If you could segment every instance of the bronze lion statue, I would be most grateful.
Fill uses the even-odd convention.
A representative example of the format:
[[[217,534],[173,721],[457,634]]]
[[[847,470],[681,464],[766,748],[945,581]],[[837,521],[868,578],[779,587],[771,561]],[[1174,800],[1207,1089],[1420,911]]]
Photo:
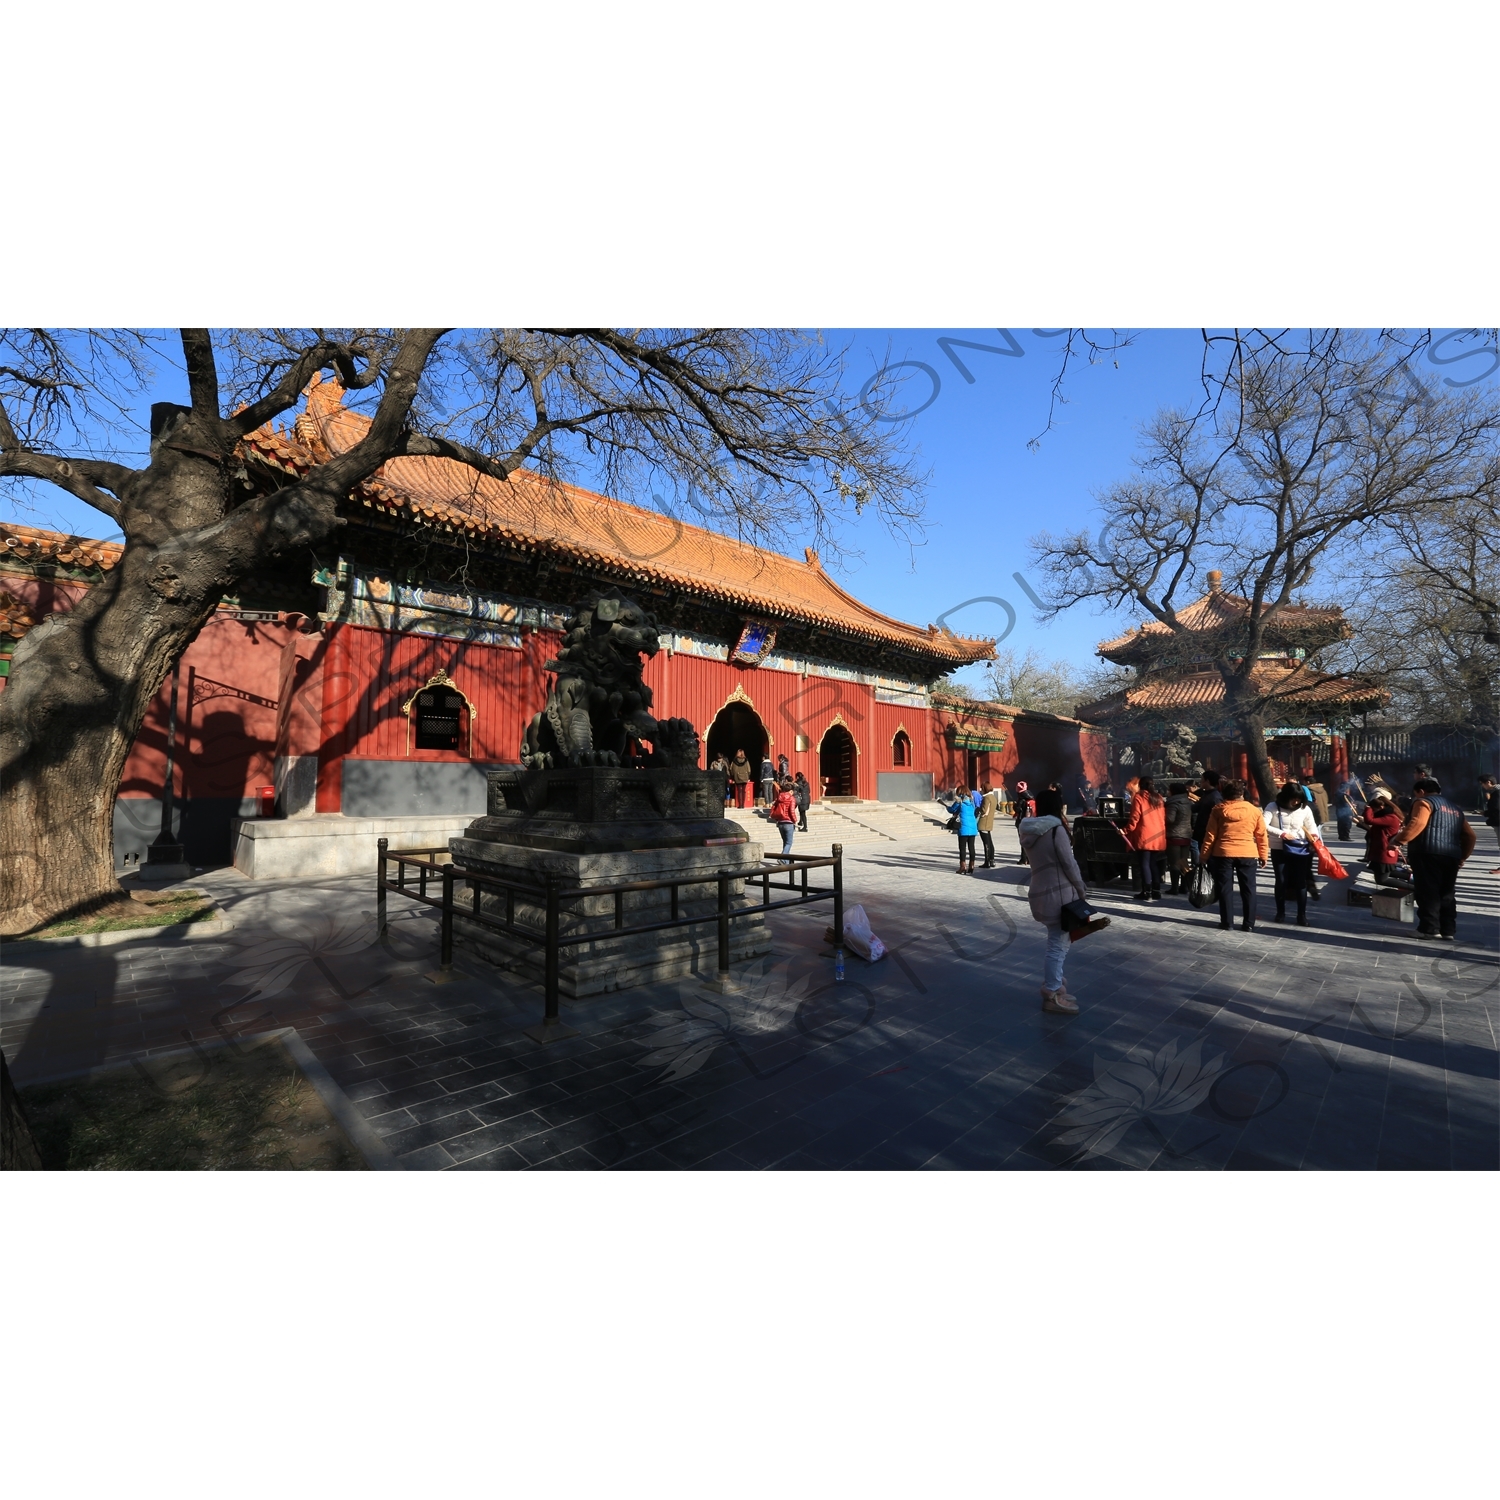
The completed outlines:
[[[590,592],[568,619],[563,647],[544,669],[556,675],[544,710],[533,717],[524,736],[521,759],[527,769],[631,765],[697,767],[701,740],[688,719],[657,720],[651,715],[652,691],[642,680],[644,659],[655,655],[660,647],[655,618],[616,588],[604,593]]]

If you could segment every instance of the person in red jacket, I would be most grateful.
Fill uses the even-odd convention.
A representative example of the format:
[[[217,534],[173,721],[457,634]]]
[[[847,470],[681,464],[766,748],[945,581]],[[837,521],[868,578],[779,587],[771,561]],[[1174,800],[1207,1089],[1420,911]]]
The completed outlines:
[[[1122,831],[1130,847],[1136,852],[1141,886],[1134,899],[1138,901],[1162,900],[1161,884],[1167,846],[1165,801],[1156,790],[1151,776],[1142,776],[1131,800],[1128,817]]]
[[[1366,862],[1373,874],[1376,885],[1387,883],[1399,858],[1394,842],[1401,831],[1403,820],[1388,789],[1383,786],[1372,788],[1366,810],[1358,816],[1358,822],[1366,831]]]
[[[781,782],[775,793],[767,814],[768,821],[778,826],[783,838],[782,855],[790,855],[798,816],[798,809],[793,782],[789,779]]]

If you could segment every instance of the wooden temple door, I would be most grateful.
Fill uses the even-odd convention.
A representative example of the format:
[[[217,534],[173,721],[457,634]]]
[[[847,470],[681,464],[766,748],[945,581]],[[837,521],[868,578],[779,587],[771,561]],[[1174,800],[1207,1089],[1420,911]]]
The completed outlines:
[[[857,797],[857,747],[848,729],[841,725],[833,725],[825,734],[819,746],[819,771],[825,797]]]

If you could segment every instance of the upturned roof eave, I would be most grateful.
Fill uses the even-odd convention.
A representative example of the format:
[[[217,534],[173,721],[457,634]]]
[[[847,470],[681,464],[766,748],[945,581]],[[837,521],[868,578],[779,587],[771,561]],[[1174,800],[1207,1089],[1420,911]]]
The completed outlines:
[[[535,535],[461,511],[450,499],[434,502],[409,490],[384,467],[356,490],[349,500],[364,510],[419,517],[457,534],[498,543],[521,552],[550,553],[623,580],[670,588],[775,620],[797,621],[845,638],[893,648],[944,671],[994,657],[994,641],[982,638],[964,638],[929,626],[926,631],[872,609],[845,591],[820,568],[816,568],[818,586],[831,592],[856,618],[820,610],[814,605],[701,576],[690,570],[657,567],[567,539]],[[256,458],[283,472],[304,473],[322,459],[312,449],[334,452],[327,405],[341,422],[368,420],[342,406],[329,383],[330,392],[310,401],[289,432],[261,428],[246,439]],[[680,529],[708,538],[734,556],[746,551],[793,572],[812,566],[699,527],[684,527]],[[589,505],[615,508],[656,523],[663,518],[605,495],[554,482]],[[423,460],[444,465],[448,460]]]

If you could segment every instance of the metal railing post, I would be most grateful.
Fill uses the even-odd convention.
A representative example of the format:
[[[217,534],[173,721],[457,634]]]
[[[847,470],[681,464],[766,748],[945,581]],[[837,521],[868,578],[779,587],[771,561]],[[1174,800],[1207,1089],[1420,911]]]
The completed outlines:
[[[721,981],[726,980],[729,972],[729,875],[721,874],[717,877],[718,925],[718,973]]]
[[[843,979],[843,892],[842,869],[842,844],[834,844],[832,848],[833,860],[833,886],[836,978]]]
[[[454,884],[454,867],[451,863],[441,866],[442,892],[440,918],[440,955],[439,968],[427,976],[430,981],[437,983],[451,983],[456,977],[453,972]]]
[[[556,875],[547,875],[546,882],[544,980],[545,1009],[543,1022],[538,1026],[526,1029],[526,1034],[542,1044],[578,1034],[574,1029],[564,1026],[560,1019],[559,991],[560,939],[560,892]]]
[[[555,1023],[560,1019],[559,996],[559,975],[560,955],[559,951],[560,905],[556,877],[548,875],[546,885],[545,942],[545,1023]]]
[[[378,877],[377,890],[377,936],[385,936],[387,929],[387,862],[388,840],[385,836],[377,840]]]
[[[561,988],[558,978],[562,897],[555,874],[548,874],[547,882],[546,951],[544,955],[544,993],[547,1003],[539,1026],[527,1026],[526,1033],[531,1040],[547,1043],[578,1035],[570,1026],[564,1026],[558,1010],[558,993]]]

